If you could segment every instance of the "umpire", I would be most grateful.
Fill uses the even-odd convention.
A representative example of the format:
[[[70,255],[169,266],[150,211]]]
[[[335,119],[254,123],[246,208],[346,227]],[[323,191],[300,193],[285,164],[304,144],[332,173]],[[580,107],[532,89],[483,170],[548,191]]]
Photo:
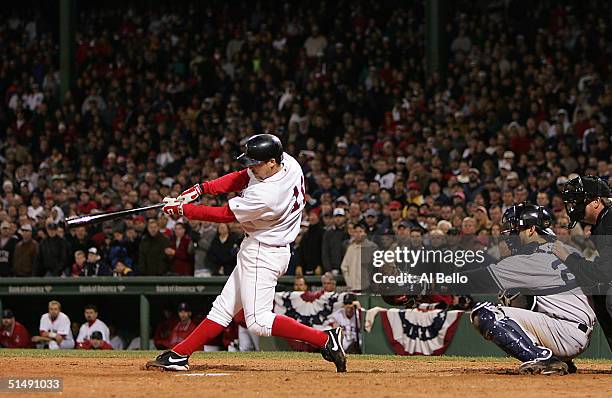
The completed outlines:
[[[609,186],[604,180],[595,176],[585,176],[575,178],[567,182],[562,193],[567,213],[570,219],[569,229],[573,228],[578,221],[591,225],[591,239],[598,250],[598,257],[591,261],[587,260],[576,254],[571,254],[564,248],[560,241],[556,242],[552,252],[561,260],[576,277],[580,285],[587,294],[591,294],[590,298],[591,303],[611,349],[612,347],[612,214],[610,210],[612,203]]]

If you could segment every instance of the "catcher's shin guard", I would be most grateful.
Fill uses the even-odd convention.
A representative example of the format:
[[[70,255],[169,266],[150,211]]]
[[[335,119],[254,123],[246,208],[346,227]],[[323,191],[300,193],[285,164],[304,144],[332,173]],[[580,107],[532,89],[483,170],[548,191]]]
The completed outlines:
[[[498,346],[508,354],[524,362],[548,359],[552,357],[552,351],[548,348],[537,346],[517,322],[505,316],[501,310],[491,303],[485,302],[476,305],[472,311],[470,318],[474,326],[485,339],[493,341]]]

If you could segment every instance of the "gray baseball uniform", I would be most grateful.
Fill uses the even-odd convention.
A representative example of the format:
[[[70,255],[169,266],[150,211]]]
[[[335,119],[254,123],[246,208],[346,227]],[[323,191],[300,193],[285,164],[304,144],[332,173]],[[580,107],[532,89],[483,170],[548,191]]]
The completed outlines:
[[[510,256],[488,267],[489,272],[501,290],[528,289],[536,296],[533,310],[504,306],[498,307],[505,315],[519,323],[537,344],[551,349],[554,355],[561,359],[569,359],[578,355],[588,347],[590,337],[596,318],[595,314],[588,302],[587,298],[577,284],[574,276],[560,260],[551,252],[553,243],[546,243],[539,246],[533,253]]]

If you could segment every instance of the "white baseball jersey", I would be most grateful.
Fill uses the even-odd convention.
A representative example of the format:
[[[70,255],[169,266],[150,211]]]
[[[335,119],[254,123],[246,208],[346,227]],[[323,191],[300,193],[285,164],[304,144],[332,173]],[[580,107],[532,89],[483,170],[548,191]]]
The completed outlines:
[[[102,320],[96,319],[91,325],[87,322],[81,325],[77,339],[76,338],[77,343],[81,343],[85,341],[85,340],[89,340],[91,335],[94,331],[98,331],[102,333],[103,340],[110,343],[109,336],[109,330],[107,326]]]
[[[71,330],[71,322],[68,316],[62,312],[60,312],[57,318],[53,322],[50,318],[48,313],[46,313],[41,316],[39,330],[41,331],[52,332],[64,336],[64,341],[73,341],[73,338]]]
[[[346,350],[353,342],[357,342],[358,336],[357,331],[358,333],[358,310],[355,311],[352,318],[348,318],[344,308],[340,308],[331,315],[332,322],[342,328],[344,332],[344,337],[343,348]]]
[[[246,188],[242,191],[241,196],[236,197],[229,200],[229,206],[236,218],[241,224],[247,235],[264,244],[275,246],[284,246],[293,242],[299,233],[302,214],[305,202],[304,178],[301,167],[295,159],[284,152],[281,170],[272,176],[263,180],[257,179],[249,168],[248,173],[250,179]]]

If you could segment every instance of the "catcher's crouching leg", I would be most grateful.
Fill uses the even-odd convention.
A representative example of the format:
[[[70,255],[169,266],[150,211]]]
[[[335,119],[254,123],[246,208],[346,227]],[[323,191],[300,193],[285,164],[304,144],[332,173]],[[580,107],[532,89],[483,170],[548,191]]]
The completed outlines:
[[[518,359],[523,362],[519,369],[520,373],[567,374],[567,365],[552,355],[552,351],[546,347],[537,346],[520,325],[512,319],[507,317],[500,308],[488,302],[475,304],[470,317],[473,324],[478,331],[484,338],[493,342],[504,351],[513,357]]]

